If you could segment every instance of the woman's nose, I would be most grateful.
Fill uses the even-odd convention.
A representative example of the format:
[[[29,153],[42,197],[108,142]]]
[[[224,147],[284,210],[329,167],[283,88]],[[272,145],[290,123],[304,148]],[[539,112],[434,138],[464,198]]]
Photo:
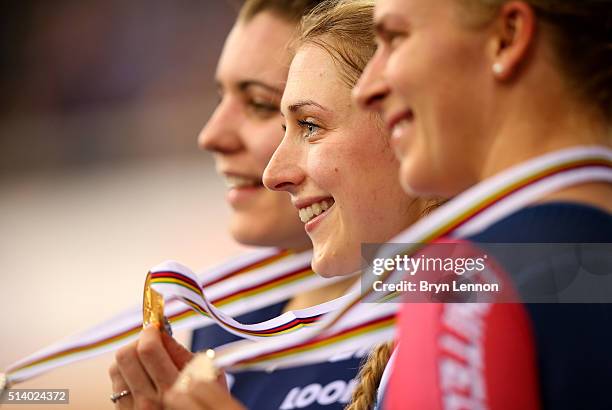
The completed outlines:
[[[352,94],[354,100],[361,109],[371,111],[379,111],[382,103],[389,93],[389,88],[384,78],[383,74],[385,61],[383,55],[375,54],[366,67],[354,88]]]
[[[274,153],[265,170],[263,176],[263,183],[269,190],[293,192],[295,188],[301,184],[304,179],[305,175],[299,162],[300,154],[299,156],[298,147],[295,147],[284,139]]]
[[[200,149],[206,150],[214,153],[229,154],[239,151],[243,148],[243,143],[240,134],[240,113],[233,109],[230,101],[222,101],[217,107],[209,120],[201,131],[198,137],[198,145]]]

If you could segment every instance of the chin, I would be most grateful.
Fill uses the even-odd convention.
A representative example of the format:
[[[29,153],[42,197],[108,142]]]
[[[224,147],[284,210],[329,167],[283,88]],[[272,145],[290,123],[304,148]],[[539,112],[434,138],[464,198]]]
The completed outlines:
[[[437,186],[435,179],[430,177],[434,170],[424,167],[412,166],[415,164],[408,160],[404,160],[401,165],[399,176],[399,181],[402,188],[407,194],[413,197],[428,197],[441,195],[439,186]]]
[[[352,274],[361,268],[359,261],[360,261],[360,257],[355,258],[358,262],[357,264],[353,263],[355,259],[351,259],[336,255],[320,255],[315,251],[312,262],[312,268],[315,273],[324,278],[330,278],[340,276],[347,276]]]
[[[297,249],[299,250],[311,248],[311,244],[310,240],[304,231],[301,222],[292,226],[287,224],[284,229],[279,229],[279,224],[276,220],[265,224],[260,220],[260,224],[254,223],[252,219],[245,221],[235,217],[230,224],[230,233],[234,240],[243,245],[259,247],[273,247],[285,249]]]
[[[265,229],[265,227],[257,226],[252,219],[246,218],[241,218],[240,216],[234,215],[230,224],[230,233],[234,240],[235,240],[241,244],[251,246],[271,246],[269,242],[273,242],[272,237],[272,229]]]

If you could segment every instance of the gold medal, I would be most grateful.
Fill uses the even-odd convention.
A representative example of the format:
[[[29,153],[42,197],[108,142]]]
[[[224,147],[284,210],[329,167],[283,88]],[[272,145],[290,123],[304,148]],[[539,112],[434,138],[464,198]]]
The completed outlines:
[[[211,349],[206,350],[208,351],[195,354],[191,361],[188,363],[179,375],[175,383],[174,388],[182,392],[187,391],[188,386],[191,381],[202,381],[211,382],[216,381],[218,375],[218,371],[215,366],[213,360],[215,356],[215,352]]]
[[[151,324],[161,330],[165,329],[165,323],[166,323],[164,315],[164,300],[161,294],[151,288],[150,272],[146,278],[143,296],[143,328]]]

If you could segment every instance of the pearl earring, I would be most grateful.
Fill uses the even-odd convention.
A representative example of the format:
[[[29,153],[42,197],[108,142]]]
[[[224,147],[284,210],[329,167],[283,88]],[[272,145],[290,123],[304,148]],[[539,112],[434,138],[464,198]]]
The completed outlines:
[[[503,74],[504,70],[504,66],[501,63],[497,62],[498,63],[494,63],[492,67],[492,70],[495,74],[499,75]]]

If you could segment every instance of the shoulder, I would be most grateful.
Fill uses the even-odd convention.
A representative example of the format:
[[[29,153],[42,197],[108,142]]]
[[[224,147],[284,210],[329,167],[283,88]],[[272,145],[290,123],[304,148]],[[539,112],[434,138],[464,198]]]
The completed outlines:
[[[545,408],[609,408],[612,404],[612,399],[608,394],[606,383],[612,376],[612,357],[609,353],[609,347],[612,343],[612,303],[531,303],[525,305],[531,324],[537,355],[542,402]],[[556,202],[531,206],[504,218],[470,239],[482,243],[523,243],[534,249],[541,244],[559,243],[578,244],[612,244],[612,215],[604,210],[576,203]],[[560,257],[540,257],[538,263],[534,260],[528,264],[530,269],[523,269],[531,278],[535,275],[555,279],[554,284],[560,286],[559,275],[567,273],[574,260]],[[527,258],[515,252],[513,256],[514,264],[525,268]],[[588,253],[578,257],[579,253],[572,253],[582,265],[589,261]],[[583,297],[582,301],[595,300],[595,289],[591,289],[589,298]],[[516,281],[528,278],[514,275]]]
[[[504,242],[508,243],[521,242],[555,242],[559,243],[568,242],[596,242],[605,243],[612,242],[612,214],[600,209],[575,203],[563,202],[540,204],[525,208],[510,215],[497,222],[483,231],[469,238],[476,242]]]

